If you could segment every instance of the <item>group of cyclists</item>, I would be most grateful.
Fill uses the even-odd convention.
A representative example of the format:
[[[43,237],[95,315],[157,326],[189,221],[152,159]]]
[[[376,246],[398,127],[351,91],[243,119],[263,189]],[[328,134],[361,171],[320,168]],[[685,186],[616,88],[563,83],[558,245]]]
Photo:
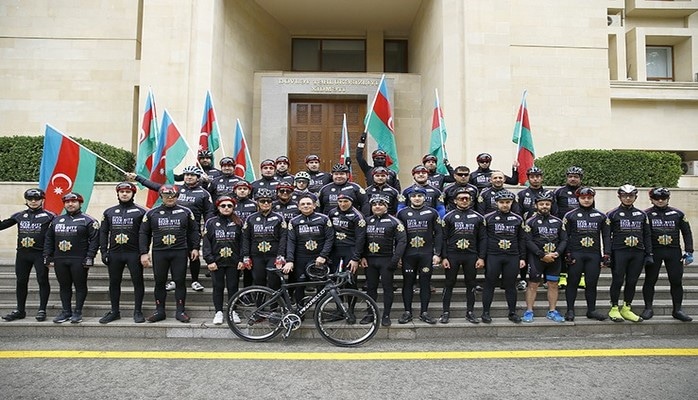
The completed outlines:
[[[63,195],[65,212],[60,216],[43,209],[44,192],[35,188],[24,192],[27,208],[0,222],[0,230],[18,225],[16,266],[17,308],[2,318],[8,322],[25,318],[29,276],[33,266],[39,286],[38,321],[44,321],[50,292],[49,269],[53,269],[60,287],[61,311],[52,322],[80,323],[87,292],[87,274],[98,252],[108,269],[111,310],[98,321],[105,324],[121,318],[120,300],[123,272],[128,268],[135,293],[133,319],[136,323],[166,320],[167,291],[174,291],[176,320],[190,321],[185,309],[188,270],[193,291],[202,291],[201,259],[212,284],[213,324],[222,324],[226,318],[223,307],[240,286],[261,285],[278,290],[281,278],[272,269],[282,269],[291,283],[308,281],[307,265],[328,265],[332,273],[345,268],[355,274],[364,270],[366,292],[375,300],[383,288],[381,325],[390,326],[397,270],[402,274],[401,292],[404,311],[396,321],[402,325],[413,320],[413,296],[419,295],[418,319],[429,324],[450,322],[452,299],[459,275],[465,277],[467,322],[492,323],[491,308],[496,287],[504,288],[509,321],[533,323],[535,300],[539,286],[547,287],[548,310],[544,317],[555,322],[574,321],[578,287],[584,287],[587,319],[639,322],[653,317],[654,288],[663,263],[670,281],[674,319],[692,321],[681,308],[683,267],[694,261],[691,229],[683,212],[668,205],[671,191],[659,186],[648,191],[652,207],[643,211],[634,206],[639,191],[629,183],[618,188],[619,207],[605,213],[595,208],[593,188],[582,186],[583,170],[573,165],[566,172],[566,185],[551,191],[543,187],[544,172],[535,166],[527,170],[528,186],[516,194],[504,186],[517,184],[516,179],[490,168],[492,157],[485,152],[477,156],[477,170],[446,164],[448,174],[437,173],[437,158],[428,154],[412,170],[413,181],[403,189],[396,173],[387,167],[388,156],[382,149],[371,152],[372,166],[364,157],[365,136],[356,148],[357,160],[369,186],[362,187],[350,180],[349,166],[335,163],[330,172],[320,171],[321,159],[316,155],[305,156],[306,170],[289,174],[290,160],[285,156],[260,162],[261,178],[251,183],[235,175],[235,159],[224,156],[214,169],[211,151],[198,152],[198,165],[185,167],[179,177],[181,184],[159,184],[130,172],[115,188],[118,204],[103,211],[101,223],[80,210],[84,199],[77,192]],[[598,311],[595,298],[601,268],[612,269],[611,309]],[[429,314],[434,269],[443,268],[445,279],[440,317]],[[153,268],[155,312],[146,318],[143,314],[144,268]],[[160,204],[149,210],[133,202],[138,189],[134,182],[159,193]],[[645,309],[638,315],[631,308],[640,274],[646,272],[642,291]],[[521,315],[516,311],[517,291],[525,291],[526,311]],[[564,316],[557,309],[559,287],[566,287]],[[482,290],[482,312],[475,314],[475,292]],[[291,295],[299,305],[306,293],[300,286]],[[359,323],[373,323],[373,315],[365,315]],[[477,280],[478,271],[484,271],[484,283]],[[226,316],[239,324],[238,314]],[[515,165],[510,176],[518,176]]]

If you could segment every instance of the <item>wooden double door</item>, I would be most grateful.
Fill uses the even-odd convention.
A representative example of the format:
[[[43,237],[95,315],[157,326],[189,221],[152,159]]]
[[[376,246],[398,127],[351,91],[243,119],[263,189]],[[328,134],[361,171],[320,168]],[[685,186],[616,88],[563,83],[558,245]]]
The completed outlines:
[[[312,100],[291,100],[289,104],[289,117],[290,115],[288,141],[289,157],[291,162],[290,169],[292,173],[306,169],[304,161],[306,156],[310,154],[317,154],[321,160],[321,170],[327,172],[331,170],[332,165],[339,162],[341,145],[341,137],[343,118],[346,114],[353,174],[353,180],[364,188],[366,179],[361,172],[355,159],[356,146],[364,129],[364,118],[366,114],[366,100]]]

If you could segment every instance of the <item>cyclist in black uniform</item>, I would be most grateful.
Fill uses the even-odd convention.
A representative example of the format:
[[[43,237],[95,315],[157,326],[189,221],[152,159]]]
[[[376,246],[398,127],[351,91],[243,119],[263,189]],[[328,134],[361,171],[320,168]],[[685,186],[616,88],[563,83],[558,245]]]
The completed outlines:
[[[140,262],[139,242],[139,231],[146,209],[134,203],[134,199],[137,189],[135,185],[129,182],[122,182],[116,185],[116,191],[119,204],[104,210],[99,232],[101,260],[107,266],[109,275],[109,290],[111,310],[100,319],[100,323],[105,324],[120,319],[120,308],[121,286],[124,269],[128,267],[134,290],[134,309],[133,316],[134,322],[139,323],[146,322],[142,312],[142,305],[145,291],[143,273],[143,267]]]
[[[321,161],[318,155],[312,154],[305,157],[305,163],[308,171],[302,171],[308,174],[308,185],[300,190],[308,189],[309,191],[317,194],[322,187],[323,186],[332,182],[332,177],[330,173],[320,171],[320,165]],[[298,179],[298,173],[294,178]]]
[[[467,182],[469,181],[470,169],[466,166],[460,166],[456,167],[453,176],[455,181],[453,184],[447,185],[443,192],[444,203],[447,211],[450,211],[456,209],[455,196],[463,189],[467,189],[471,192],[469,197],[471,198],[469,207],[474,207],[478,192],[477,187]]]
[[[214,201],[220,196],[234,196],[234,185],[242,179],[235,175],[235,169],[236,163],[234,159],[230,157],[223,157],[219,162],[221,170],[221,173],[216,177],[212,179],[208,187],[211,196]]]
[[[248,216],[257,211],[257,203],[252,198],[252,188],[251,184],[243,180],[241,180],[234,184],[234,196],[237,202],[236,203],[235,213],[240,217],[243,222],[248,218]]]
[[[276,188],[276,196],[277,200],[273,202],[272,207],[273,211],[281,214],[286,222],[300,213],[297,202],[292,200],[292,195],[294,190],[293,186],[285,182],[281,182]]]
[[[491,323],[490,309],[494,294],[494,290],[501,275],[501,282],[504,289],[508,308],[508,319],[515,323],[521,323],[521,318],[516,312],[517,291],[516,286],[516,278],[520,269],[526,267],[526,246],[524,232],[523,219],[517,214],[510,211],[516,195],[508,190],[502,190],[497,193],[497,202],[498,210],[485,216],[485,223],[487,235],[487,252],[485,276],[485,285],[483,291],[483,313],[481,318],[484,323]]]
[[[554,214],[559,218],[563,219],[566,214],[573,209],[577,208],[579,205],[576,194],[576,190],[580,188],[584,172],[581,167],[571,166],[566,170],[566,185],[554,190],[555,202],[554,206],[558,211]],[[563,263],[560,276],[559,287],[562,288],[566,287],[567,283],[567,264]],[[585,287],[585,279],[583,275],[580,282],[580,287]]]
[[[12,216],[0,222],[0,230],[6,229],[16,224],[18,228],[17,237],[17,250],[15,263],[17,308],[2,318],[7,321],[26,318],[26,301],[28,294],[28,285],[32,266],[34,267],[39,288],[39,307],[36,317],[36,321],[46,321],[46,309],[50,293],[49,273],[42,254],[46,233],[55,214],[43,208],[45,194],[42,189],[27,189],[24,193],[27,209],[13,214]]]
[[[215,313],[213,320],[214,325],[222,325],[224,318],[223,309],[224,289],[227,289],[228,300],[238,291],[239,271],[243,268],[241,251],[242,227],[242,220],[234,213],[235,199],[229,196],[220,196],[216,202],[217,215],[206,221],[202,236],[202,249],[203,257],[211,274],[213,290],[212,295]],[[235,323],[240,323],[239,317],[233,312],[233,319]]]
[[[263,188],[270,189],[274,191],[279,182],[276,177],[276,165],[275,160],[267,159],[260,162],[261,178],[251,183],[252,189],[252,195],[257,190]]]
[[[422,164],[427,168],[428,172],[428,183],[433,187],[443,192],[445,183],[450,183],[455,182],[453,175],[454,171],[452,167],[448,164],[448,160],[444,160],[444,164],[448,171],[448,175],[444,175],[437,172],[437,164],[438,160],[436,156],[430,154],[426,154],[422,159]]]
[[[291,197],[292,201],[297,203],[299,198],[305,194],[312,192],[309,189],[309,185],[311,181],[311,176],[308,172],[304,171],[300,171],[294,175],[294,190]],[[313,190],[312,193],[317,194],[317,193],[321,187]],[[330,174],[325,174],[330,178],[328,183],[332,182]]]
[[[692,321],[692,318],[682,311],[683,288],[682,284],[683,268],[693,262],[693,239],[690,225],[686,216],[681,210],[669,206],[670,192],[667,188],[657,187],[649,190],[649,196],[653,206],[645,211],[649,219],[654,259],[654,264],[645,266],[645,279],[643,287],[643,293],[645,308],[641,315],[642,319],[650,319],[653,315],[654,288],[658,279],[659,271],[663,262],[665,266],[670,284],[670,291],[672,299],[673,309],[672,314],[673,318],[686,322]],[[680,235],[683,238],[685,253],[681,254]]]
[[[442,192],[428,184],[428,170],[422,165],[417,165],[412,170],[414,184],[402,191],[402,196],[398,205],[398,212],[402,209],[410,206],[410,200],[408,194],[412,192],[415,187],[423,189],[425,196],[425,204],[430,207],[435,209],[441,218],[445,215],[446,211],[444,204],[444,200]]]
[[[43,252],[45,263],[49,268],[54,266],[54,272],[59,283],[62,312],[53,319],[53,323],[61,323],[70,320],[71,323],[80,323],[82,319],[82,309],[87,296],[88,289],[87,282],[89,268],[94,265],[94,261],[99,245],[99,222],[81,211],[81,207],[84,201],[80,194],[72,192],[63,196],[62,200],[64,204],[65,214],[55,217],[52,221],[46,235]],[[75,308],[71,311],[72,288],[74,284],[76,297]]]
[[[376,195],[382,195],[387,197],[389,202],[388,205],[388,214],[393,215],[397,214],[398,200],[401,196],[398,190],[387,184],[389,173],[388,169],[384,167],[376,167],[372,169],[373,179],[373,184],[366,187],[366,194],[369,199]],[[371,215],[372,207],[367,201],[362,210],[364,215],[367,216]]]
[[[428,314],[428,308],[431,296],[431,279],[434,267],[440,265],[443,243],[443,235],[442,222],[438,213],[435,209],[425,205],[426,195],[426,190],[418,186],[411,186],[406,194],[409,198],[410,206],[399,211],[397,217],[403,224],[407,233],[408,244],[402,259],[403,281],[402,295],[405,311],[397,322],[403,324],[412,321],[412,310],[413,288],[416,277],[419,276],[420,294],[420,311],[419,320],[431,324],[438,322]]]
[[[373,180],[372,169],[380,166],[388,168],[387,167],[386,163],[388,155],[384,150],[378,149],[373,151],[371,155],[373,162],[373,166],[368,164],[364,156],[364,150],[366,139],[366,133],[364,132],[361,136],[359,141],[357,144],[356,155],[356,159],[366,179],[367,185],[369,186],[373,184]],[[401,189],[400,182],[396,172],[391,169],[388,169],[389,173],[388,184],[400,192]]]
[[[611,231],[611,244],[612,282],[610,290],[611,306],[609,317],[616,322],[627,320],[635,322],[639,322],[643,320],[631,310],[631,304],[634,297],[638,280],[643,268],[654,264],[652,252],[652,240],[647,215],[633,205],[637,197],[637,190],[634,186],[627,184],[618,188],[618,195],[621,205],[608,213]],[[625,282],[624,305],[619,309],[619,300],[621,288]]]
[[[170,272],[175,283],[176,319],[185,323],[191,321],[185,311],[186,289],[185,285],[187,260],[199,259],[200,238],[200,230],[192,211],[176,203],[179,190],[175,185],[165,184],[160,187],[159,194],[163,204],[148,211],[143,219],[139,235],[139,247],[141,264],[148,269],[152,264],[155,280],[154,292],[156,304],[156,312],[146,319],[150,322],[156,322],[166,319],[165,302],[167,294],[165,287]],[[148,255],[150,247],[152,240],[152,261]]]
[[[327,215],[315,212],[316,196],[309,194],[299,198],[299,207],[301,214],[292,219],[288,224],[288,232],[286,252],[286,262],[282,272],[289,274],[289,283],[306,281],[305,267],[312,262],[316,264],[326,264],[332,249],[335,233],[332,223]],[[295,289],[296,304],[300,304],[304,295],[304,286]]]
[[[490,180],[490,176],[493,171],[490,167],[492,159],[491,155],[487,153],[481,153],[476,157],[476,161],[479,167],[475,171],[470,174],[470,179],[469,183],[477,187],[480,192],[491,185]],[[517,168],[514,164],[512,167],[512,177],[505,176],[505,183],[511,185],[518,185],[518,175]]]
[[[255,285],[267,286],[275,290],[279,289],[281,284],[279,277],[276,273],[269,273],[266,269],[275,266],[279,267],[285,265],[285,258],[287,235],[287,225],[282,214],[277,213],[272,211],[272,201],[273,193],[267,188],[259,190],[256,194],[259,211],[252,214],[248,217],[243,226],[242,239],[243,264],[246,271],[250,271]],[[244,286],[249,286],[246,282]]]
[[[324,186],[320,190],[318,194],[318,205],[321,213],[326,214],[333,208],[337,206],[337,196],[340,194],[349,194],[354,200],[353,206],[360,210],[366,202],[366,191],[356,183],[348,181],[349,166],[342,164],[335,164],[332,168],[332,176],[333,182]]]
[[[406,247],[406,235],[404,225],[396,218],[388,214],[389,199],[383,195],[375,195],[369,198],[373,214],[366,219],[366,240],[360,265],[365,270],[366,278],[367,294],[376,301],[379,280],[383,289],[383,298],[384,308],[381,322],[382,326],[391,326],[390,314],[392,309],[394,295],[393,280],[395,271],[398,267]],[[372,322],[371,316],[367,315],[361,321],[366,324]]]
[[[491,171],[490,176],[491,186],[481,190],[477,200],[476,209],[481,215],[486,215],[497,210],[498,209],[497,198],[497,193],[506,189],[504,187],[506,177],[502,171]],[[521,214],[519,206],[515,198],[511,206],[511,211],[517,214]]]
[[[275,163],[276,170],[275,175],[276,180],[287,183],[293,186],[294,180],[294,175],[290,174],[288,170],[290,165],[290,159],[286,156],[280,156],[276,158]]]
[[[466,320],[475,324],[480,322],[474,313],[476,279],[477,269],[484,269],[486,253],[486,233],[484,225],[484,217],[475,211],[471,206],[477,191],[473,191],[466,187],[459,187],[453,195],[456,206],[454,210],[447,213],[444,219],[444,225],[443,266],[445,271],[446,279],[443,295],[443,312],[439,320],[442,324],[448,323],[450,318],[450,308],[452,293],[456,283],[459,271],[462,266],[466,287]]]
[[[547,289],[548,311],[546,315],[547,319],[556,322],[564,322],[565,320],[556,309],[558,298],[558,284],[562,258],[566,248],[568,238],[562,220],[552,215],[551,210],[553,202],[553,192],[545,191],[537,195],[535,201],[536,213],[526,221],[524,226],[528,256],[529,282],[526,292],[526,301],[527,309],[522,317],[523,322],[533,322],[534,316],[533,309],[538,287],[544,275],[548,285]]]
[[[211,181],[218,177],[221,173],[221,171],[213,167],[212,163],[213,157],[213,153],[208,150],[200,150],[197,155],[197,159],[199,164],[201,168],[202,174],[201,186],[208,190],[210,189],[209,185]],[[180,174],[174,175],[175,181],[180,182],[184,180],[184,173]]]
[[[566,321],[574,321],[575,315],[574,309],[579,283],[583,275],[586,276],[585,297],[587,308],[587,318],[602,321],[608,318],[602,313],[596,311],[597,285],[601,268],[610,266],[611,247],[610,242],[610,228],[605,214],[594,207],[595,190],[589,187],[581,187],[575,192],[579,203],[579,207],[567,213],[562,220],[568,235],[568,244],[565,259],[569,273],[568,286],[565,292],[567,307],[565,317]]]
[[[341,264],[345,270],[350,270],[352,274],[356,274],[364,247],[365,241],[365,236],[366,222],[362,213],[353,206],[354,198],[349,194],[343,194],[338,195],[337,202],[338,204],[336,208],[332,209],[328,215],[331,219],[335,232],[334,244],[330,258],[332,259],[331,272],[335,273]],[[352,280],[353,287],[355,287],[354,280]]]

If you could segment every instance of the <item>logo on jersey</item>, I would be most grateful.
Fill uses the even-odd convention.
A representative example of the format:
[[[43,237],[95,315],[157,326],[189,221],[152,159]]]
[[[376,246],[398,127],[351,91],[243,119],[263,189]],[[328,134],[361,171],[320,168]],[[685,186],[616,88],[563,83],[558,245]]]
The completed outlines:
[[[415,237],[411,239],[410,244],[411,247],[414,248],[420,248],[424,246],[425,242],[424,238],[423,238],[419,236],[415,236]]]
[[[581,237],[580,243],[582,247],[592,247],[594,244],[594,239],[590,237],[583,237],[582,239]]]
[[[229,247],[225,247],[220,249],[219,253],[221,257],[226,258],[232,256],[233,252],[233,250]]]
[[[459,249],[465,249],[469,248],[470,243],[469,240],[465,239],[459,239],[456,243],[456,247]]]
[[[430,266],[426,266],[422,268],[422,272],[427,273],[431,272],[431,268],[433,267]]]
[[[122,245],[127,243],[129,239],[128,235],[122,233],[117,235],[114,237],[116,243]]]
[[[265,241],[263,241],[259,243],[257,247],[259,251],[263,253],[268,252],[271,250],[271,244]]]
[[[317,249],[318,248],[318,244],[316,241],[312,240],[305,242],[305,248],[310,251],[313,251]]]
[[[500,249],[507,250],[511,248],[511,241],[509,240],[499,240],[498,245]]]
[[[547,253],[551,253],[555,252],[556,248],[556,245],[553,243],[546,243],[545,245],[544,243],[543,250]]]
[[[372,253],[377,253],[380,249],[380,247],[378,243],[372,242],[368,244],[368,250]]]
[[[658,237],[658,243],[662,245],[668,245],[672,243],[673,242],[673,238],[669,235],[667,235],[665,234]]]
[[[346,233],[341,232],[337,232],[336,235],[336,239],[339,240],[343,240],[347,238],[347,237]]]
[[[170,234],[163,236],[162,241],[163,244],[168,245],[168,246],[173,244],[176,242],[176,238],[174,235]]]
[[[60,251],[66,252],[70,251],[72,247],[72,243],[70,241],[64,240],[60,242],[59,241],[58,247]]]
[[[624,240],[624,244],[629,247],[635,247],[639,244],[639,240],[637,237],[633,236],[629,236]]]
[[[25,248],[31,248],[35,243],[35,242],[34,238],[29,237],[25,237],[21,239],[20,244]]]

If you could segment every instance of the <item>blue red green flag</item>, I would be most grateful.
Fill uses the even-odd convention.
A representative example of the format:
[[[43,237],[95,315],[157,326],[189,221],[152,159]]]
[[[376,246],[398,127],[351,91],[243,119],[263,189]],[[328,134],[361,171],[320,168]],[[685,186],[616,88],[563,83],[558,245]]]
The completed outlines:
[[[377,92],[370,110],[368,112],[365,121],[365,131],[372,136],[377,143],[379,149],[384,150],[387,154],[386,165],[395,172],[399,172],[399,163],[396,142],[394,132],[392,109],[389,99],[387,86],[385,80],[385,75],[383,75],[379,84]]]
[[[161,128],[159,133],[158,144],[155,154],[155,163],[150,175],[150,180],[154,182],[162,184],[169,183],[174,183],[174,168],[178,166],[184,158],[188,150],[187,144],[166,109],[163,116]],[[151,190],[148,194],[146,206],[151,207],[158,201],[158,193]]]
[[[517,115],[512,141],[518,145],[517,157],[518,165],[518,181],[520,185],[526,184],[527,178],[526,171],[534,165],[535,153],[526,102],[526,96],[527,92],[524,90],[521,103]]]

